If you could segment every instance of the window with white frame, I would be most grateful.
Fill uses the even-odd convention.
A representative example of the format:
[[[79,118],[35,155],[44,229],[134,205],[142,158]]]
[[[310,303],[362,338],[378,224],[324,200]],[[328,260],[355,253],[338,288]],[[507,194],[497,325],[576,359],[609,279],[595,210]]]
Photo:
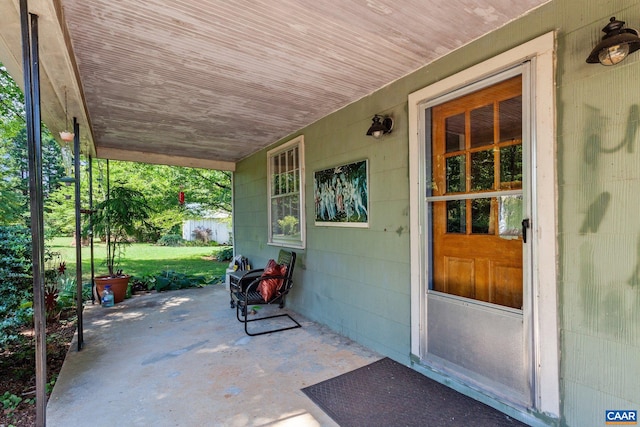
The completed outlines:
[[[272,150],[267,152],[268,164],[268,189],[269,211],[269,244],[291,247],[304,248],[305,244],[304,186],[304,137],[300,136]]]

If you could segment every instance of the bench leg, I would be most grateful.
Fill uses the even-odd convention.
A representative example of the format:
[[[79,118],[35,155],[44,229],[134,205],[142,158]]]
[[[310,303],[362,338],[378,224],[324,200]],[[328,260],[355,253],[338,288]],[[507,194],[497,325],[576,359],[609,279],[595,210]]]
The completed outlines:
[[[299,323],[287,313],[257,318],[249,320],[248,317],[248,311],[245,303],[237,303],[236,306],[236,315],[238,321],[244,323],[245,333],[250,336],[257,336],[271,333],[293,329],[302,327]],[[264,320],[275,318],[279,318],[280,317],[286,317],[292,321],[296,325],[292,326],[274,329],[256,333],[249,332],[248,327],[248,323]],[[241,316],[240,311],[242,311],[242,319]]]

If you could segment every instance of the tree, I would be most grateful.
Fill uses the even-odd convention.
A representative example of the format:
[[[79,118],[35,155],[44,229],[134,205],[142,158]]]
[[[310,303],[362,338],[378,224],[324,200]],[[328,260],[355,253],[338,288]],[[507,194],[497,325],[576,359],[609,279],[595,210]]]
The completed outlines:
[[[128,162],[110,161],[111,183],[118,185],[124,185],[143,194],[153,212],[148,221],[156,231],[153,235],[135,236],[139,239],[151,240],[159,238],[161,234],[178,233],[184,219],[197,217],[218,211],[231,212],[231,172]],[[27,223],[29,214],[28,199],[29,184],[28,180],[27,145],[24,97],[20,89],[0,62],[0,195],[2,202],[0,206],[0,224],[12,224]],[[60,147],[47,128],[43,126],[42,142],[43,190],[45,201],[45,229],[56,234],[72,234],[74,227],[74,209],[73,186],[60,186],[60,180],[64,175]],[[106,190],[106,169],[104,160],[94,160],[93,165],[94,187],[94,200],[98,203],[103,200]],[[88,207],[88,175],[83,168],[81,179],[81,203],[83,207]],[[177,194],[182,191],[185,195],[185,206],[180,205]]]
[[[148,220],[162,234],[179,233],[184,219],[198,217],[207,212],[214,212],[218,211],[231,212],[231,172],[192,168],[113,161],[110,164],[111,182],[118,184],[125,184],[143,193],[154,212]],[[185,192],[185,206],[180,206],[178,195],[180,191]],[[94,176],[105,175],[104,167],[100,166],[94,172]]]
[[[134,236],[150,226],[148,220],[151,210],[147,203],[144,195],[139,191],[123,186],[118,185],[110,188],[109,197],[97,204],[94,219],[94,230],[97,235],[104,236],[111,235],[107,245],[107,265],[111,278],[121,275],[116,269],[116,262],[122,254],[124,248],[129,242],[130,236]]]
[[[25,115],[24,97],[22,91],[8,73],[5,67],[0,62],[0,135],[7,137],[12,137],[16,135],[20,129],[25,127],[26,122]]]
[[[3,202],[0,206],[0,223],[6,224],[26,223],[29,212],[28,202],[29,190],[29,177],[24,99],[20,89],[8,74],[4,66],[0,65],[0,157],[2,161],[0,167],[0,192]],[[60,147],[47,128],[43,126],[42,141],[42,160],[43,196],[47,198],[60,187],[59,181],[64,175],[64,170],[61,164]]]

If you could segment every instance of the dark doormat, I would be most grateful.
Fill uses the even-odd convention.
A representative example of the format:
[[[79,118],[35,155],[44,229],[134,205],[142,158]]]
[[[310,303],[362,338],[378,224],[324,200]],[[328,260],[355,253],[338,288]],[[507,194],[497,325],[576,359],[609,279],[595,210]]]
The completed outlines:
[[[490,407],[470,398],[388,358],[385,358],[371,364],[339,376],[302,389],[305,394],[335,421],[342,427],[359,426],[365,427],[382,426],[386,427],[393,426],[445,427],[457,426],[472,427],[525,426],[525,425]]]

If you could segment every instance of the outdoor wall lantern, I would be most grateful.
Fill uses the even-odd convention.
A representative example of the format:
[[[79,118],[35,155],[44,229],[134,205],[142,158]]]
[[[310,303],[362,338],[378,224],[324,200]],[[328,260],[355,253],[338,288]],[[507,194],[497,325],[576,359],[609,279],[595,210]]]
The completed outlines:
[[[607,66],[614,65],[625,59],[627,55],[640,49],[640,39],[636,30],[628,28],[624,28],[625,21],[619,21],[612,17],[607,25],[602,30],[605,34],[600,42],[593,49],[586,61],[588,63],[600,63]]]
[[[392,132],[393,126],[393,122],[392,118],[387,116],[383,117],[376,114],[372,120],[372,124],[368,130],[366,135],[379,139],[382,135],[387,134]]]

